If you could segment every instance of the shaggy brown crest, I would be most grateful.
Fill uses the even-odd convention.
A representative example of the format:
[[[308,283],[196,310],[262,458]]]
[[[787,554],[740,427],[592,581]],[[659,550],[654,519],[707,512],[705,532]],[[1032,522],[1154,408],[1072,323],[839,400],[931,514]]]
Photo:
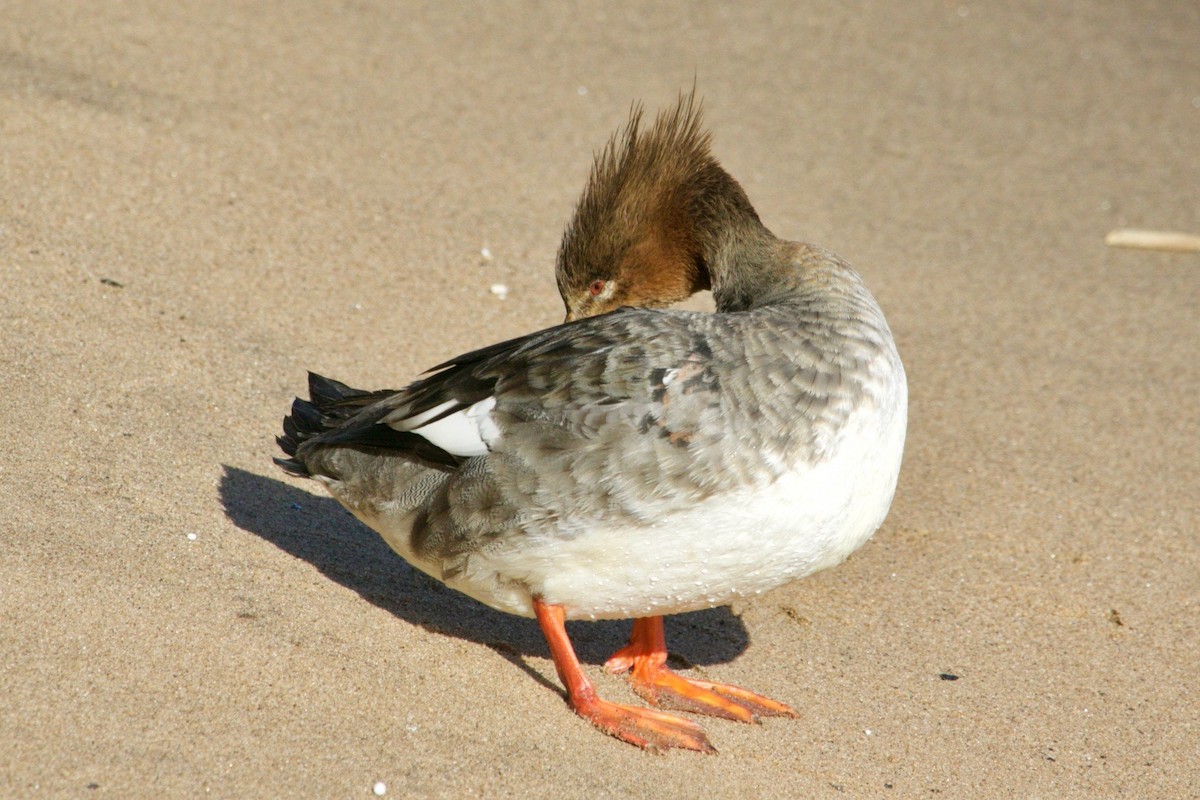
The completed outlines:
[[[648,131],[642,128],[643,108],[635,104],[628,122],[595,157],[590,177],[560,246],[556,271],[559,290],[566,307],[568,320],[603,313],[624,305],[653,307],[668,305],[712,286],[706,255],[717,243],[712,240],[713,231],[734,221],[761,228],[761,223],[740,186],[710,153],[711,135],[702,127],[702,107],[692,92],[681,96],[673,109],[662,111]]]

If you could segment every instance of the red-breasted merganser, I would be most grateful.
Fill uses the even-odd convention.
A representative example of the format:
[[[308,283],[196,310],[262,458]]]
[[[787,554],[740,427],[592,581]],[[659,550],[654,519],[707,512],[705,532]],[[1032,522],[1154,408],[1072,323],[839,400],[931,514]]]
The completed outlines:
[[[311,374],[308,401],[297,398],[279,441],[288,458],[276,460],[290,474],[314,478],[413,566],[496,609],[538,619],[573,710],[602,730],[644,748],[714,750],[700,726],[674,714],[601,700],[575,655],[563,623],[569,619],[634,618],[632,640],[605,664],[611,671],[629,671],[634,690],[656,706],[746,721],[767,715],[794,716],[789,706],[737,687],[685,678],[667,669],[662,615],[707,608],[754,595],[841,562],[870,537],[886,517],[896,485],[906,431],[907,393],[904,370],[883,313],[857,274],[840,258],[816,246],[780,240],[763,226],[741,187],[715,160],[691,95],[645,129],[639,109],[599,155],[562,243],[556,272],[568,322],[450,359],[402,390],[366,392]],[[659,309],[706,288],[712,291],[715,313]]]

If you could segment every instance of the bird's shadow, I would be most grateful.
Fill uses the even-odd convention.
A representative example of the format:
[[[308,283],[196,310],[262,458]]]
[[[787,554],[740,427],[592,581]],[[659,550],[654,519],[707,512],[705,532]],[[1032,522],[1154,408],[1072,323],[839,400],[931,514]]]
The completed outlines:
[[[447,587],[408,565],[375,533],[363,525],[330,497],[312,494],[284,482],[226,465],[218,489],[227,516],[236,526],[313,565],[327,577],[351,589],[370,602],[408,622],[434,632],[478,642],[493,649],[544,683],[544,679],[525,664],[524,655],[547,655],[547,648],[535,622],[491,609]],[[667,640],[676,666],[707,665],[731,661],[745,650],[750,642],[745,625],[726,606],[666,618]],[[627,641],[630,625],[628,621],[568,622],[570,635],[582,662],[598,664]]]

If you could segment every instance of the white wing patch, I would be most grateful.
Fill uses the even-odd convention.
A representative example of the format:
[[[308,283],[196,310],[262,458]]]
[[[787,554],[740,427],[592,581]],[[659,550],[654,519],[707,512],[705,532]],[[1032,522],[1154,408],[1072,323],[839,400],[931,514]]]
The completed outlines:
[[[488,397],[468,407],[431,422],[427,422],[454,405],[454,401],[449,401],[412,417],[400,419],[385,418],[381,421],[398,431],[416,433],[438,447],[454,455],[465,457],[481,456],[489,453],[489,446],[497,440],[501,433],[489,413],[495,405],[495,397]]]

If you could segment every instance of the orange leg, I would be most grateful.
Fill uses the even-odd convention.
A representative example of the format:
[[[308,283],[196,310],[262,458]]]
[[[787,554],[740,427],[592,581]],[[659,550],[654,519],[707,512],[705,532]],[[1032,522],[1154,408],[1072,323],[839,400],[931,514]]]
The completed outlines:
[[[760,716],[797,716],[796,712],[787,705],[735,686],[683,678],[666,667],[667,654],[662,616],[635,619],[630,644],[616,652],[604,665],[612,673],[631,671],[630,680],[635,691],[649,702],[661,707],[709,715],[746,722],[754,722]]]
[[[559,676],[566,688],[568,703],[575,712],[608,734],[651,751],[663,751],[672,747],[715,753],[702,728],[687,720],[653,710],[611,703],[600,699],[586,676],[569,640],[565,627],[565,610],[560,606],[547,604],[534,597],[533,606],[538,622],[546,638]]]

